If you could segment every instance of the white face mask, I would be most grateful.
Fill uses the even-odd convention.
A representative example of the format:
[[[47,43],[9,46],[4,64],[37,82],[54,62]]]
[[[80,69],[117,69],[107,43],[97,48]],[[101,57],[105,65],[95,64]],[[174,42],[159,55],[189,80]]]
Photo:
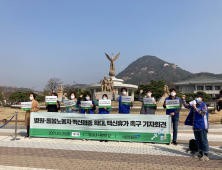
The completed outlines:
[[[33,100],[33,97],[29,97],[30,100]]]
[[[151,93],[147,93],[147,96],[150,97],[151,95]]]
[[[176,94],[177,93],[173,92],[172,91],[171,96],[175,96]]]
[[[71,96],[71,99],[74,99],[75,97],[76,96]]]
[[[126,95],[126,92],[124,91],[123,90],[122,95]]]

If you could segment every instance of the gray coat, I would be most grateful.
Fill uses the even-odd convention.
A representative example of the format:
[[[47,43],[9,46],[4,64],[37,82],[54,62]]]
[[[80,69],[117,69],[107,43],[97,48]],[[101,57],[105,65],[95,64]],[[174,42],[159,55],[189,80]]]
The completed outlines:
[[[142,105],[141,109],[140,114],[147,114],[145,112],[144,101],[143,103],[143,98],[141,98],[141,93],[139,93],[138,99],[141,103],[142,101]],[[157,109],[157,105],[153,107],[149,107],[149,114],[154,114],[155,116],[155,110]]]

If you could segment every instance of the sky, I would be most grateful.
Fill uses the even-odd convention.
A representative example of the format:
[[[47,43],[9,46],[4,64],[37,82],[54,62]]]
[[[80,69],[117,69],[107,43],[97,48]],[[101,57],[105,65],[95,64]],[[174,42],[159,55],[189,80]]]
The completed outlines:
[[[74,81],[81,84],[87,84],[96,83],[105,76],[108,76],[110,63],[104,53],[115,55],[120,52],[120,56],[115,62],[116,73],[123,71],[127,66],[140,57],[147,55],[153,55],[168,62],[177,64],[181,68],[193,73],[204,72],[209,72],[217,74],[222,73],[222,0],[216,0],[116,0],[86,0],[82,1],[76,0],[0,0],[0,86],[35,87],[35,90],[43,90],[49,79],[54,77],[61,78],[64,84],[72,84]]]

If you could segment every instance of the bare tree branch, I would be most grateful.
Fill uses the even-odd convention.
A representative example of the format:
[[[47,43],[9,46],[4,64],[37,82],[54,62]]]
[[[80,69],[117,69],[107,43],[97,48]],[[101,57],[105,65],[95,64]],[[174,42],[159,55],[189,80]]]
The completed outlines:
[[[54,78],[56,77],[49,79],[49,80],[46,85],[45,88],[45,90],[53,92],[54,90],[58,89],[61,84],[64,83],[59,79],[61,78]]]

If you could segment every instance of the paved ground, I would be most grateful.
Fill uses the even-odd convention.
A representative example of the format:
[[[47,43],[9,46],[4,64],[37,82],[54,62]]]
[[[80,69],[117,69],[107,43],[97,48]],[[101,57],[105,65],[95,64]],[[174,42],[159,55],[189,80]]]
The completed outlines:
[[[164,170],[171,169],[182,169],[186,170],[193,169],[197,170],[202,169],[210,170],[211,169],[222,169],[222,149],[220,148],[222,141],[222,129],[212,129],[208,136],[209,142],[215,144],[210,146],[210,154],[209,156],[211,160],[207,162],[200,162],[199,160],[192,158],[190,153],[186,153],[185,151],[188,147],[187,141],[193,136],[190,130],[180,130],[178,137],[180,143],[176,146],[172,145],[159,144],[141,143],[119,142],[111,142],[88,141],[59,139],[37,138],[25,138],[23,137],[25,130],[21,129],[18,131],[20,140],[13,141],[13,134],[14,130],[10,129],[0,129],[0,170],[5,169],[26,170],[31,169],[35,170],[50,169],[58,169],[65,170],[69,169],[80,170],[84,169],[89,170],[93,169],[100,170],[109,170],[113,169],[117,170],[122,169],[126,170],[135,169],[160,169]]]

